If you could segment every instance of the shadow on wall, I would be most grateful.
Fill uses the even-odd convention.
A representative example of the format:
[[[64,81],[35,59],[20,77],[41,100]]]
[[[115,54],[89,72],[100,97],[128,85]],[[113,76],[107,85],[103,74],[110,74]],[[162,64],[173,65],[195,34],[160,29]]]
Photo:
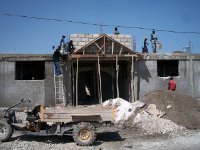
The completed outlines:
[[[139,97],[140,89],[140,85],[141,79],[146,80],[144,81],[149,82],[149,78],[151,78],[151,75],[147,66],[145,62],[147,62],[143,59],[142,59],[138,61],[137,66],[138,75],[137,88],[137,99],[141,98]]]

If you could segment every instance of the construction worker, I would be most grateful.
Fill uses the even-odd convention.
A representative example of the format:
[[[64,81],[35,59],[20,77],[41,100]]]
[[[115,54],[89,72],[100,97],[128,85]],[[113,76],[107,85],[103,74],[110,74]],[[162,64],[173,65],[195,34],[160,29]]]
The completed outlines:
[[[65,37],[67,37],[63,35],[60,41],[61,52],[63,52],[61,53],[65,52]]]
[[[144,46],[142,52],[144,53],[148,53],[148,50],[147,45],[148,45],[147,41],[147,37],[145,37],[144,40]]]
[[[155,31],[153,30],[151,34],[151,39],[150,40],[152,45],[153,53],[156,53],[157,51],[156,47],[157,45],[157,40],[158,40],[156,36],[155,38]]]
[[[114,35],[115,34],[116,35],[120,34],[117,27],[115,27]]]
[[[60,59],[62,56],[60,52],[61,47],[59,45],[54,52],[53,55],[53,60],[54,64],[55,74],[56,76],[60,76],[61,74],[60,63]]]
[[[168,83],[168,90],[170,90],[175,91],[176,89],[176,85],[175,81],[174,81],[172,76],[171,76]]]

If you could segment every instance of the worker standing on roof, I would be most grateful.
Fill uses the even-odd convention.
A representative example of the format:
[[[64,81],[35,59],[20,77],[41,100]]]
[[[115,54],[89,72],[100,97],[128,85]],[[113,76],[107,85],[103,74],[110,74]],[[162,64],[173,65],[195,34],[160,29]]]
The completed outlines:
[[[63,35],[60,41],[61,52],[63,53],[65,50],[65,37],[67,37]]]
[[[114,35],[115,34],[116,35],[120,34],[117,27],[115,27]]]
[[[54,52],[53,55],[54,68],[55,74],[56,76],[60,76],[61,74],[60,63],[60,59],[62,56],[60,52],[61,47],[59,45]]]
[[[176,85],[175,81],[174,81],[172,76],[171,76],[168,83],[168,90],[170,90],[175,91],[176,89]]]
[[[157,52],[157,48],[156,50],[157,46],[157,40],[158,40],[156,36],[155,38],[155,31],[153,30],[151,34],[151,39],[150,40],[152,45],[153,53],[156,53]]]
[[[67,46],[67,51],[68,53],[72,53],[74,50],[75,49],[73,44],[73,40],[70,40]]]
[[[144,40],[144,46],[142,52],[144,53],[148,53],[148,50],[147,45],[148,45],[147,41],[147,37],[145,37]]]

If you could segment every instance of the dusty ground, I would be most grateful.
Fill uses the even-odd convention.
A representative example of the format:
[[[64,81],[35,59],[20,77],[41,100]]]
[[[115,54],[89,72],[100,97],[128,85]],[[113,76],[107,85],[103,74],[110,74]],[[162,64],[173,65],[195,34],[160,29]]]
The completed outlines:
[[[139,150],[200,150],[200,101],[188,96],[183,95],[176,92],[166,91],[155,91],[148,94],[141,98],[141,102],[142,101],[148,104],[156,104],[157,108],[162,111],[166,112],[166,115],[161,118],[155,118],[145,113],[146,114],[141,115],[138,124],[132,126],[131,127],[132,123],[130,119],[129,126],[125,128],[118,128],[119,132],[112,132],[100,133],[97,135],[97,139],[94,145],[85,147],[77,146],[71,137],[65,136],[49,136],[43,137],[26,135],[22,133],[17,131],[9,142],[4,142],[0,143],[0,150],[56,150],[112,150],[129,150],[127,149]],[[181,126],[194,130],[189,130],[183,129],[178,127]]]
[[[168,135],[169,136],[157,135],[147,136],[140,133],[133,129],[122,129],[117,133],[104,133],[98,134],[97,139],[93,146],[89,146],[85,147],[78,146],[73,142],[72,138],[65,136],[50,136],[44,137],[25,135],[21,135],[21,133],[17,133],[13,135],[12,139],[8,142],[4,142],[0,143],[0,149],[3,150],[60,150],[115,150],[126,150],[130,149],[139,150],[177,150],[200,150],[200,132],[194,131],[190,131],[183,133],[178,134],[172,137]]]

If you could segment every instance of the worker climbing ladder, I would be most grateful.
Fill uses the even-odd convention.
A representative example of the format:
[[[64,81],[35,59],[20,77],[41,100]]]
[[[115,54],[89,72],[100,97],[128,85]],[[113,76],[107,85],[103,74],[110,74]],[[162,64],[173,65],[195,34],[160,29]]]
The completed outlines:
[[[63,76],[62,74],[59,76],[54,75],[54,81],[55,95],[55,105],[57,106],[61,105],[63,106],[64,104],[64,107],[66,103],[65,100],[64,88],[63,83]]]

